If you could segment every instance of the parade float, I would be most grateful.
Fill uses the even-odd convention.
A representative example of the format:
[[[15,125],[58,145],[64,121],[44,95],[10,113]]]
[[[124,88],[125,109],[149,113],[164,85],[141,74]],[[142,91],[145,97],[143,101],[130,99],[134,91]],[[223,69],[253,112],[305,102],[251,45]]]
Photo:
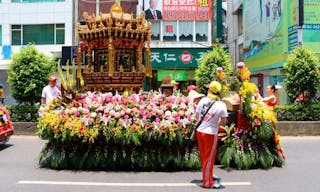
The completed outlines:
[[[3,144],[7,142],[12,134],[13,134],[14,130],[10,117],[8,112],[5,108],[0,106],[0,143]]]
[[[195,124],[195,104],[187,97],[177,92],[171,95],[153,91],[145,92],[141,91],[143,78],[151,76],[150,49],[151,24],[145,20],[143,13],[135,18],[131,14],[123,13],[118,1],[111,8],[110,13],[97,16],[84,13],[85,25],[76,24],[80,42],[78,51],[77,68],[73,64],[71,76],[68,65],[65,78],[60,67],[58,67],[62,90],[62,98],[58,98],[52,101],[50,105],[40,109],[40,116],[38,124],[38,136],[48,142],[39,154],[39,162],[42,166],[57,169],[157,171],[190,170],[199,170],[201,166],[196,143],[189,139]],[[228,102],[229,109],[238,111],[235,123],[222,129],[218,158],[225,167],[234,167],[239,169],[260,168],[269,168],[273,166],[282,166],[284,162],[278,136],[275,130],[275,118],[272,111],[259,103],[251,99],[250,95],[255,91],[256,87],[248,81],[249,70],[242,70],[234,78],[240,100],[237,104]],[[224,81],[225,76],[221,70],[217,77]],[[79,85],[82,90],[76,89]]]
[[[181,170],[200,169],[200,164],[198,154],[193,144],[188,139],[194,123],[194,107],[187,97],[180,94],[169,96],[156,92],[142,92],[142,81],[147,76],[151,76],[150,51],[151,23],[145,20],[143,13],[135,18],[131,14],[123,13],[117,1],[111,8],[110,13],[97,16],[84,13],[86,25],[77,24],[80,43],[78,53],[78,69],[73,64],[71,76],[67,66],[66,79],[62,74],[61,68],[58,69],[60,76],[63,98],[54,100],[48,107],[40,109],[41,115],[38,125],[38,134],[42,139],[49,140],[39,156],[40,165],[57,169],[83,169],[106,170]],[[81,94],[76,88],[78,78],[85,91]],[[85,53],[87,63],[82,63],[82,57]]]

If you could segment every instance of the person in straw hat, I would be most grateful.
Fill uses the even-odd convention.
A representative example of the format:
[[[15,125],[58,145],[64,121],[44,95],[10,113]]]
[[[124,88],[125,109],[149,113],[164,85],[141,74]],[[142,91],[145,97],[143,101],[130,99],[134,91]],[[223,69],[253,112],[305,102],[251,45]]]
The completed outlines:
[[[218,189],[225,188],[218,181],[214,181],[213,177],[215,157],[216,156],[218,139],[218,128],[226,124],[228,114],[226,104],[220,100],[220,94],[222,87],[220,83],[216,81],[212,81],[208,87],[208,92],[207,96],[202,98],[199,102],[197,106],[196,113],[196,117],[198,120],[202,119],[202,121],[198,128],[196,133],[197,137],[198,145],[200,153],[200,157],[202,168],[202,187],[207,188],[213,188]],[[206,113],[207,109],[209,111]]]
[[[197,92],[198,91],[192,90],[190,90],[188,94],[188,97],[191,102],[195,104],[199,104],[198,103],[202,97],[206,96],[205,95]]]

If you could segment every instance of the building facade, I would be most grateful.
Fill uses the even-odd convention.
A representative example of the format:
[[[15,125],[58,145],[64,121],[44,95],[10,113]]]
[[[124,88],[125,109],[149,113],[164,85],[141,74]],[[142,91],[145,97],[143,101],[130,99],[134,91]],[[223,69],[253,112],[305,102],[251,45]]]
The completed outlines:
[[[73,13],[73,0],[1,0],[0,3],[0,69],[5,70],[11,61],[13,54],[17,52],[22,48],[30,43],[35,44],[37,49],[49,56],[52,56],[57,58],[61,57],[61,47],[64,45],[72,45],[73,43],[74,26]]]
[[[278,91],[280,103],[288,103],[284,88],[284,81],[285,77],[283,67],[286,62],[288,56],[296,46],[300,46],[308,48],[320,58],[320,12],[318,11],[320,7],[320,2],[311,0],[290,0],[286,1],[280,0],[263,0],[257,1],[247,0],[243,0],[243,47],[243,58],[253,75],[253,79],[261,90],[265,90],[267,85],[272,84],[282,88]]]

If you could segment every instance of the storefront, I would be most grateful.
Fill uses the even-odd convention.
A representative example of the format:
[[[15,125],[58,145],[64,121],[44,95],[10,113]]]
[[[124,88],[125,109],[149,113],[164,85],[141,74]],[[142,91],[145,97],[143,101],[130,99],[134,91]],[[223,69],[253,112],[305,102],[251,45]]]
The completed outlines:
[[[151,50],[151,57],[153,73],[152,89],[157,90],[160,86],[164,76],[170,76],[172,80],[179,82],[179,89],[185,90],[187,86],[191,84],[195,84],[195,70],[198,66],[198,62],[200,62],[203,58],[204,54],[208,53],[212,48],[155,48]]]

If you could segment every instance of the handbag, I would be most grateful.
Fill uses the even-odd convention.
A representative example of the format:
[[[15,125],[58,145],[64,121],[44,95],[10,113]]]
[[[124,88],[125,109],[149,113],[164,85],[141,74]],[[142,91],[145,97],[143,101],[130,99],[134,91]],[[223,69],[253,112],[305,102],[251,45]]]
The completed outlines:
[[[191,134],[190,139],[190,140],[195,141],[196,141],[196,132],[198,128],[201,124],[203,120],[203,119],[207,114],[208,112],[215,102],[214,100],[210,105],[205,113],[195,126]]]

